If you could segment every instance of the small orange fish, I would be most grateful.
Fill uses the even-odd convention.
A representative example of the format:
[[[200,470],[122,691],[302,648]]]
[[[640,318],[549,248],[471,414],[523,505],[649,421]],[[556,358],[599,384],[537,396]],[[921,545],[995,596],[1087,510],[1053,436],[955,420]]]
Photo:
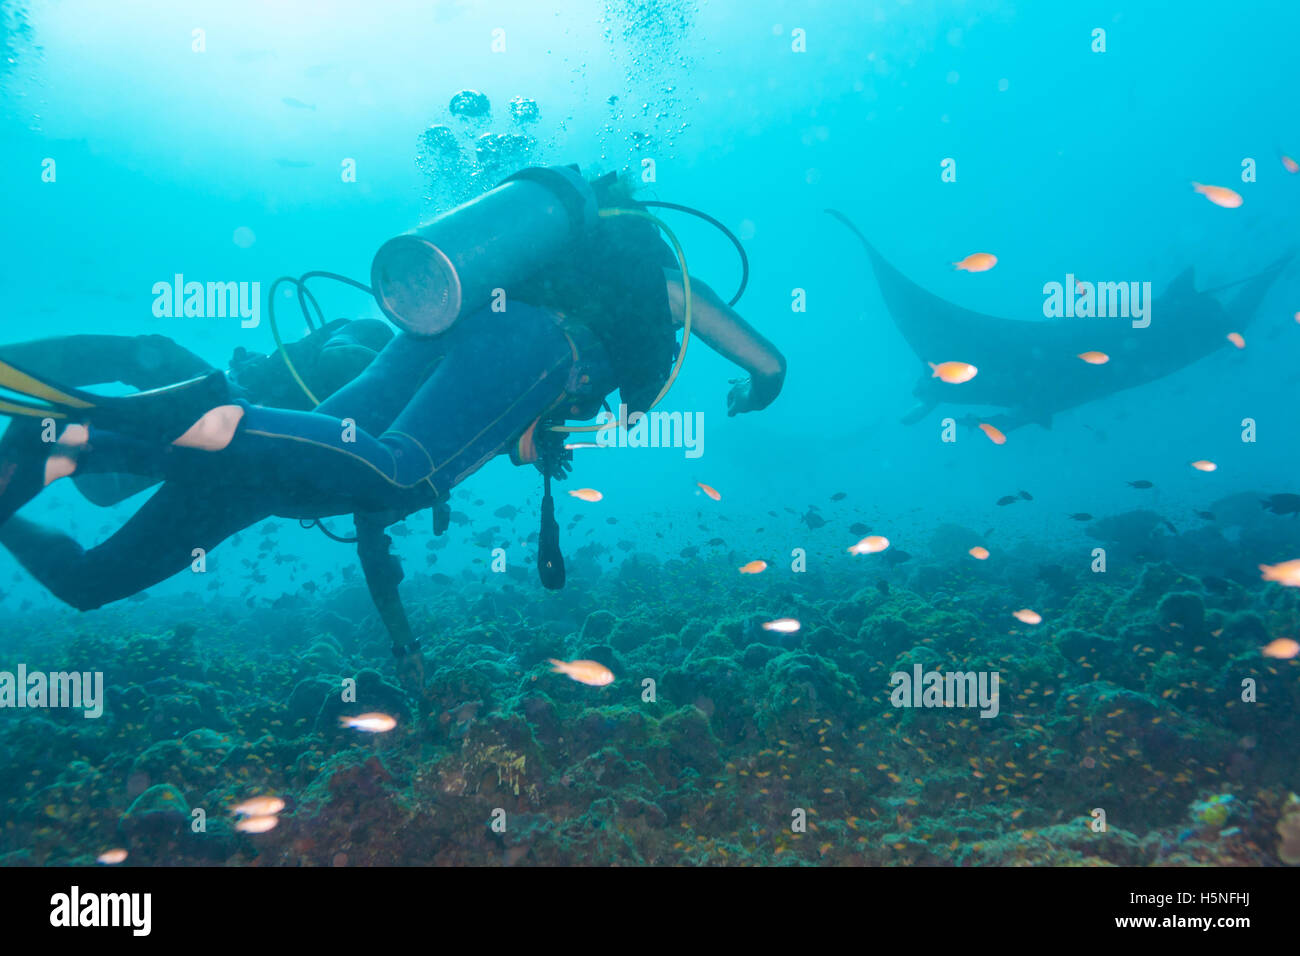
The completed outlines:
[[[1245,349],[1245,341],[1243,336],[1237,332],[1232,332],[1227,335],[1228,340],[1239,349]]]
[[[982,423],[978,426],[994,444],[1001,445],[1006,443],[1006,436],[998,429],[990,424]]]
[[[975,253],[969,255],[962,260],[953,263],[954,268],[959,271],[978,272],[985,272],[990,270],[997,264],[998,260],[996,256],[988,253]]]
[[[608,668],[598,662],[591,660],[576,660],[567,662],[556,659],[547,659],[553,666],[552,673],[563,673],[578,682],[591,686],[604,686],[613,682],[615,676]]]
[[[99,863],[107,865],[113,865],[121,863],[125,861],[128,855],[128,850],[121,848],[114,848],[103,853],[96,858]]]
[[[391,731],[397,723],[396,719],[386,714],[380,713],[367,713],[362,715],[352,716],[343,716],[339,718],[340,726],[370,733],[381,733]]]
[[[720,493],[712,487],[701,482],[696,482],[697,486],[710,498],[715,501],[720,501],[721,497]]]
[[[1192,182],[1193,187],[1196,192],[1203,195],[1211,202],[1223,208],[1238,208],[1244,203],[1241,195],[1226,187],[1208,185]]]
[[[760,560],[754,560],[747,563],[739,568],[740,573],[745,574],[756,574],[761,573],[766,570],[767,566],[766,561]]]
[[[787,634],[798,632],[801,628],[801,624],[797,619],[789,618],[783,618],[765,622],[762,626],[764,630]]]
[[[570,496],[589,503],[600,502],[603,498],[603,494],[597,490],[589,488],[569,489]]]
[[[1278,638],[1266,645],[1262,650],[1264,656],[1277,659],[1293,659],[1300,653],[1300,642],[1289,638]]]
[[[285,807],[285,802],[277,797],[263,796],[247,800],[233,807],[231,812],[237,815],[252,817],[257,816],[268,816],[280,813]]]
[[[946,383],[953,384],[959,384],[969,381],[975,377],[978,371],[976,367],[965,362],[953,361],[947,361],[940,363],[927,363],[933,371],[932,377],[937,377]]]
[[[1191,467],[1199,471],[1206,472],[1212,472],[1217,470],[1217,464],[1211,461],[1205,460],[1198,460],[1190,463]]]
[[[275,828],[278,824],[279,817],[272,815],[254,816],[242,819],[234,825],[239,832],[251,833],[265,833]]]
[[[882,552],[890,547],[890,542],[886,537],[878,535],[870,535],[863,538],[848,549],[849,553],[857,555],[876,553]]]
[[[1262,564],[1258,566],[1262,572],[1262,579],[1266,581],[1275,581],[1285,586],[1300,587],[1300,559],[1295,559],[1271,566]]]
[[[981,561],[989,559],[990,553],[986,548],[980,546],[976,546],[968,550],[969,554],[976,559]]]
[[[1013,616],[1018,620],[1025,624],[1034,625],[1041,623],[1042,619],[1041,615],[1031,609],[1025,608],[1013,612]]]
[[[1288,156],[1284,154],[1281,158],[1281,162],[1288,173],[1294,174],[1300,171],[1300,163]]]
[[[1102,365],[1109,362],[1109,357],[1106,353],[1098,351],[1088,351],[1080,353],[1077,357],[1087,363],[1094,365]]]

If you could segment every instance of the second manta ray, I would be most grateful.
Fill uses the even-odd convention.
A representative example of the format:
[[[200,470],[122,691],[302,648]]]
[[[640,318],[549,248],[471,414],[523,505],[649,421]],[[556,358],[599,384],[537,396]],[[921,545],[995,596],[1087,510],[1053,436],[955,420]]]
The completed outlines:
[[[986,315],[957,306],[923,289],[888,263],[849,219],[835,210],[826,211],[855,233],[871,260],[887,307],[897,327],[923,364],[923,377],[913,391],[919,403],[901,421],[915,424],[943,403],[1002,407],[1009,414],[979,419],[1006,431],[1031,423],[1048,427],[1057,413],[1166,376],[1228,345],[1228,334],[1244,330],[1264,296],[1292,257],[1289,253],[1258,274],[1232,284],[1236,291],[1222,303],[1209,291],[1196,291],[1192,268],[1185,269],[1149,307],[1150,326],[1136,329],[1128,320],[1078,318],[1019,320]],[[973,364],[979,374],[958,386],[931,375],[931,364],[955,361]],[[1103,352],[1110,360],[1102,364],[1089,364],[1078,357],[1085,352]]]

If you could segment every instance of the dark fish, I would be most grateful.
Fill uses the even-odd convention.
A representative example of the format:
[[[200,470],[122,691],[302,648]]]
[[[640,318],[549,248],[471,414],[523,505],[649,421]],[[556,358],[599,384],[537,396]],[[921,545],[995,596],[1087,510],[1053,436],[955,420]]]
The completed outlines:
[[[858,522],[850,526],[848,530],[853,534],[863,536],[870,532],[870,527],[864,523]]]
[[[616,545],[619,549],[625,552],[629,552],[635,549],[635,543],[631,541],[621,540],[616,543]]]
[[[610,516],[606,518],[606,523],[610,525],[614,525],[618,524],[618,518]]]
[[[680,556],[683,558],[692,558],[698,555],[700,549],[696,546],[689,546],[681,549]]]
[[[831,501],[837,502],[843,500],[847,497],[847,493],[843,492],[837,492],[831,496]]]
[[[1261,506],[1266,510],[1278,515],[1290,514],[1295,515],[1300,514],[1300,495],[1292,494],[1275,494],[1261,501]]]
[[[825,525],[827,521],[817,514],[815,508],[811,507],[800,519],[811,529],[815,530]]]
[[[286,105],[292,108],[310,110],[315,111],[316,106],[312,104],[308,104],[302,101],[292,97],[283,97],[282,102]]]
[[[412,533],[404,524],[398,523],[387,529],[387,533],[395,537],[403,537],[408,536]]]
[[[308,581],[303,584],[303,589],[309,593],[314,593],[318,590],[318,586],[312,581]]]
[[[1208,521],[1213,521],[1217,519],[1213,512],[1205,511],[1195,511],[1196,516]]]
[[[504,505],[494,511],[493,515],[500,518],[508,519],[512,519],[519,513],[519,509],[512,505]]]
[[[268,522],[260,528],[258,533],[262,535],[269,535],[278,530],[279,526],[273,522]]]
[[[891,566],[900,564],[910,560],[912,556],[908,552],[896,549],[890,549],[885,554],[884,561]]]
[[[1029,501],[1034,500],[1032,495],[1026,491],[1020,490],[1018,493],[1018,497],[1024,500]]]
[[[1069,516],[1072,520],[1081,521],[1088,521],[1092,520],[1092,514],[1080,512],[1071,514]]]
[[[1012,504],[1019,500],[1017,496],[1011,495],[1006,495],[997,500],[996,504],[999,506],[1004,506]]]
[[[719,537],[716,537],[711,539],[706,543],[710,546],[721,546],[725,544],[723,539]]]
[[[1177,528],[1173,525],[1171,521],[1164,519],[1163,524],[1170,529],[1171,532],[1176,535],[1179,534]]]
[[[458,511],[452,511],[450,514],[449,519],[453,524],[460,525],[464,525],[470,523],[470,519],[465,513]]]
[[[1128,486],[1138,489],[1149,489],[1153,487],[1153,483],[1146,480],[1139,480],[1127,482]]]

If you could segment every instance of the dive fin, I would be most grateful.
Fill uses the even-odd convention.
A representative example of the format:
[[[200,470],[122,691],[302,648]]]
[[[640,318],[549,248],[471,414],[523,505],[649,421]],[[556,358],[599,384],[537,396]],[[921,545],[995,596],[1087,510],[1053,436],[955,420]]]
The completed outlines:
[[[157,483],[160,479],[155,477],[110,473],[73,474],[72,480],[78,491],[90,502],[101,507],[113,506],[128,498],[145,490]]]
[[[43,405],[0,397],[0,414],[33,417],[70,418],[133,437],[170,442],[181,435],[210,409],[231,402],[229,384],[223,372],[216,371],[172,385],[122,396],[101,396],[35,376],[10,363],[0,360],[0,388],[48,403]]]

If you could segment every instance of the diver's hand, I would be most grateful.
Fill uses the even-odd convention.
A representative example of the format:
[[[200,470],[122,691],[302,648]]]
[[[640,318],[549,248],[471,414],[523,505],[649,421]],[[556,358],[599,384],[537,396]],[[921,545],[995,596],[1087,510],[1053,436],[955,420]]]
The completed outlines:
[[[752,402],[752,383],[750,379],[742,379],[738,380],[731,380],[732,387],[727,396],[727,413],[729,417],[754,410]]]

